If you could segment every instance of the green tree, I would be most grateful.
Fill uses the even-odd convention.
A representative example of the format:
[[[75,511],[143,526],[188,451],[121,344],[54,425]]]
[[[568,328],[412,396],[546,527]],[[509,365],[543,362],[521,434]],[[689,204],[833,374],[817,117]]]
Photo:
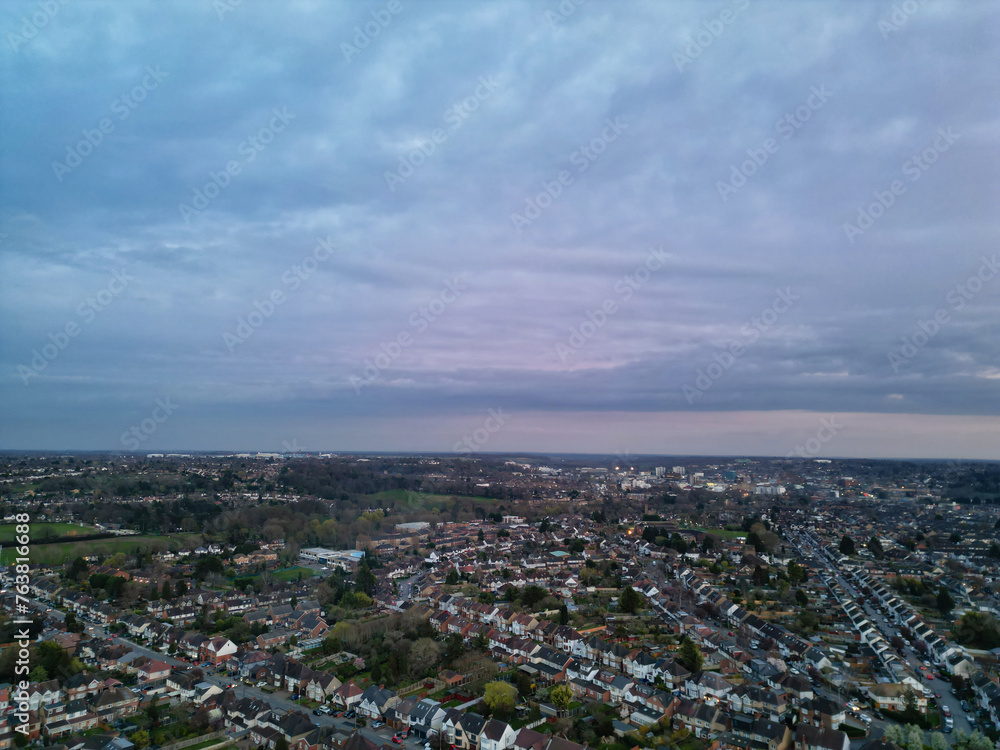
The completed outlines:
[[[677,659],[689,672],[694,673],[701,670],[704,659],[702,654],[696,643],[689,636],[684,636],[679,649]]]
[[[498,715],[503,716],[508,714],[513,710],[517,694],[517,689],[509,683],[502,681],[494,681],[487,683],[484,687],[484,696],[483,701],[490,710],[493,715]]]
[[[176,589],[176,594],[179,598],[185,596],[188,592],[188,588],[185,581],[181,580],[177,582]]]
[[[808,605],[809,601],[808,595],[801,589],[796,589],[795,594],[794,594],[796,603],[801,607],[805,607]]]
[[[840,542],[839,549],[842,555],[851,556],[855,554],[855,545],[852,539],[848,535],[844,534]]]
[[[796,584],[804,582],[807,576],[805,569],[793,560],[788,562],[787,571],[788,579],[792,584]]]
[[[139,730],[130,735],[129,739],[135,747],[141,750],[150,744],[150,740],[148,732],[145,730]]]
[[[459,576],[458,572],[455,568],[451,568],[448,573],[444,582],[448,585],[457,585],[459,582]]]
[[[868,542],[867,547],[875,559],[882,560],[885,556],[884,550],[878,537],[873,535]]]
[[[941,585],[937,594],[936,603],[938,609],[942,615],[946,617],[954,607],[954,601],[947,588],[943,585]]]
[[[355,586],[356,590],[365,594],[371,598],[375,595],[377,587],[377,580],[366,562],[362,562],[355,576]]]
[[[550,701],[560,710],[564,712],[568,709],[573,699],[573,694],[571,688],[564,683],[559,683],[550,691]]]
[[[642,608],[643,603],[643,597],[630,586],[626,586],[622,591],[619,598],[619,610],[624,613],[634,614]]]
[[[567,605],[565,603],[560,605],[559,610],[559,623],[564,626],[569,623],[569,613]]]

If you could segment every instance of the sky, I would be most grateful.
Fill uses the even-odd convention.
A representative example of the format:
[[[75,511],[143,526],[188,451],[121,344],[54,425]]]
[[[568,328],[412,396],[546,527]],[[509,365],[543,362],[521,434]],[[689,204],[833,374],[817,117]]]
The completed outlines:
[[[1000,5],[983,2],[844,2],[515,0],[346,2],[13,0],[0,6],[0,449],[347,451],[489,451],[974,458],[1000,459],[1000,147]]]

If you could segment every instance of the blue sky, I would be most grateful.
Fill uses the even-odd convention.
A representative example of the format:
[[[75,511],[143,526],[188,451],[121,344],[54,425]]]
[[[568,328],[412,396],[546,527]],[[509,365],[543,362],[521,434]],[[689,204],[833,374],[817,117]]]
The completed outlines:
[[[1000,458],[1000,270],[998,266],[998,7],[989,3],[904,2],[404,2],[73,2],[6,2],[0,10],[0,160],[1,447],[46,449],[449,450],[479,428],[478,450],[789,454],[819,432],[832,414],[840,425],[811,455]]]

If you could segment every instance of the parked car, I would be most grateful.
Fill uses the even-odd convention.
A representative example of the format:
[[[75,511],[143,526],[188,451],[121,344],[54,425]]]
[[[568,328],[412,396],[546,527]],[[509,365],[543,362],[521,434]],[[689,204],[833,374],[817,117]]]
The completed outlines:
[[[943,706],[942,708],[942,712],[945,717],[949,717],[951,716],[951,712],[949,707],[947,706]]]
[[[397,736],[393,736],[392,738],[392,742],[396,744],[400,744],[400,746],[403,742],[401,738]]]

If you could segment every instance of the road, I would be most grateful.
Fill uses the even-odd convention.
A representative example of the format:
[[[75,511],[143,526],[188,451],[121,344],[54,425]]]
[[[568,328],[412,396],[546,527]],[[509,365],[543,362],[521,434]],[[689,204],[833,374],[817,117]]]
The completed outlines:
[[[909,646],[904,646],[902,653],[896,652],[906,661],[914,675],[936,695],[942,696],[934,699],[939,706],[947,706],[954,721],[954,730],[961,729],[966,732],[971,732],[974,728],[967,715],[961,708],[960,699],[951,693],[952,686],[949,680],[943,679],[937,668],[930,662],[924,665]],[[819,549],[807,538],[800,540],[812,549],[816,559],[821,561],[840,585],[856,602],[860,602],[863,611],[868,619],[882,634],[889,643],[897,633],[897,628],[888,620],[880,606],[876,607],[862,597],[857,588],[842,575],[838,567]],[[871,725],[871,737],[877,737],[881,735],[887,723],[876,719]],[[929,681],[923,678],[926,671],[934,673],[934,679]],[[853,750],[865,742],[856,740],[851,743]],[[938,710],[932,705],[927,710]],[[927,665],[928,669],[920,669]]]

